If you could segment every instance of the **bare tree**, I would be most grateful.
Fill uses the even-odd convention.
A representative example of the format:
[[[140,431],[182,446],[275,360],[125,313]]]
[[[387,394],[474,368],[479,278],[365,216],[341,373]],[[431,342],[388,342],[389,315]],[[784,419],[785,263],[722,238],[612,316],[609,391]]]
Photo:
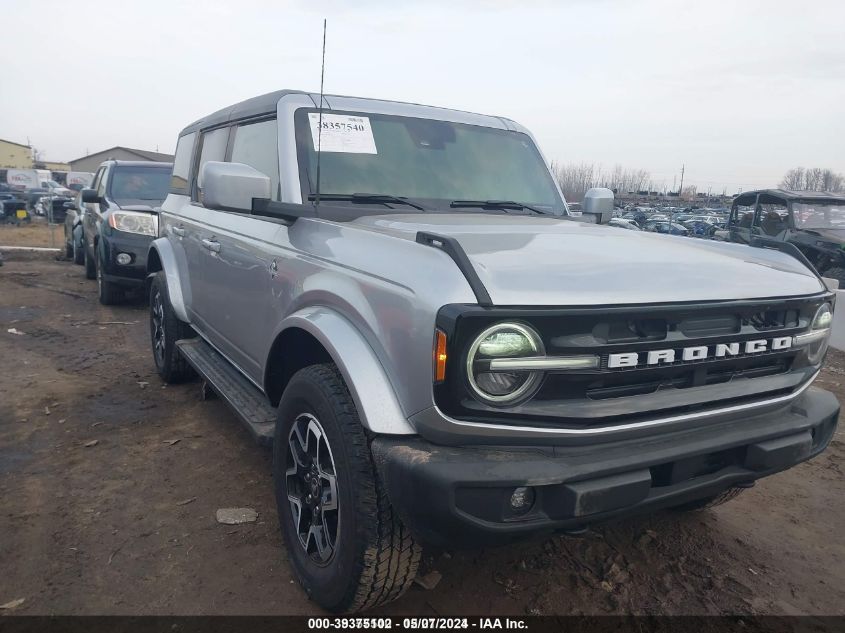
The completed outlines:
[[[645,190],[652,190],[656,188],[649,172],[643,169],[629,169],[616,164],[610,171],[606,171],[599,165],[587,163],[574,163],[564,164],[553,162],[552,167],[553,172],[567,200],[574,201],[582,199],[586,191],[593,187],[607,187],[620,194]]]
[[[827,168],[810,168],[799,167],[788,170],[779,186],[785,189],[800,191],[815,191],[838,192],[845,191],[845,176]]]

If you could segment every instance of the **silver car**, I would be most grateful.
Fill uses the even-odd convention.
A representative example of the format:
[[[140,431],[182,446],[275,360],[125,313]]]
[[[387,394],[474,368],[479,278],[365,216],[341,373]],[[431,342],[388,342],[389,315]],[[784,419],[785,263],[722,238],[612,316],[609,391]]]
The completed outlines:
[[[170,192],[160,209],[159,234],[147,254],[151,340],[156,368],[167,383],[197,375],[239,415],[260,443],[271,446],[280,525],[293,567],[305,591],[326,610],[351,611],[369,608],[401,596],[414,579],[423,542],[478,545],[550,530],[577,532],[596,521],[663,508],[692,510],[723,502],[760,479],[816,455],[828,445],[836,427],[839,405],[830,393],[811,387],[826,353],[834,299],[819,277],[799,259],[774,249],[688,240],[608,228],[614,197],[608,190],[591,190],[574,218],[530,132],[509,119],[412,104],[282,90],[234,105],[187,126],[179,136]]]

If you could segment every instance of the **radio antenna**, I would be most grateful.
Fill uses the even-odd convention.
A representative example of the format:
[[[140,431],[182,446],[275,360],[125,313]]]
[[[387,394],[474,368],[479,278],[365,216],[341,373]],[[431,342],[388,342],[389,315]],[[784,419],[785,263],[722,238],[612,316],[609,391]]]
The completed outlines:
[[[318,123],[318,138],[316,176],[315,206],[319,205],[320,197],[320,168],[321,146],[322,122],[324,95],[324,81],[325,59],[326,37],[326,20],[324,17],[323,30],[322,55],[320,93],[320,99]]]

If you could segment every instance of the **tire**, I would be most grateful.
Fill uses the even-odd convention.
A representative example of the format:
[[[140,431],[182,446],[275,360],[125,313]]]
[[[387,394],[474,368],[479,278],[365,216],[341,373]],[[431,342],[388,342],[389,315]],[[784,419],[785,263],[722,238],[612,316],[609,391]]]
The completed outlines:
[[[103,270],[104,266],[105,256],[100,248],[101,252],[98,255],[96,261],[96,278],[98,286],[98,296],[99,302],[103,305],[115,305],[122,301],[124,296],[123,289],[115,283],[105,280]]]
[[[73,238],[72,249],[72,255],[74,263],[78,265],[85,265],[85,259],[84,246],[80,246],[78,240],[75,238]]]
[[[174,384],[184,382],[194,376],[194,371],[181,354],[176,346],[176,341],[186,338],[193,338],[195,334],[188,324],[179,320],[175,313],[169,300],[165,273],[159,270],[154,277],[150,289],[150,333],[153,356],[157,372],[164,382],[168,384]]]
[[[353,612],[371,608],[398,598],[410,587],[416,575],[422,549],[392,508],[376,469],[366,434],[346,385],[333,364],[321,364],[299,370],[290,381],[279,404],[273,448],[273,473],[280,526],[296,576],[308,596],[330,612]],[[322,492],[312,497],[306,496],[315,481]]]
[[[85,277],[91,280],[96,279],[97,274],[96,269],[96,263],[93,259],[89,254],[88,250],[87,245],[83,245],[83,257],[85,269]]]
[[[672,507],[672,511],[680,511],[684,512],[705,510],[711,508],[721,505],[733,499],[745,490],[745,488],[734,487],[726,490],[721,493]]]

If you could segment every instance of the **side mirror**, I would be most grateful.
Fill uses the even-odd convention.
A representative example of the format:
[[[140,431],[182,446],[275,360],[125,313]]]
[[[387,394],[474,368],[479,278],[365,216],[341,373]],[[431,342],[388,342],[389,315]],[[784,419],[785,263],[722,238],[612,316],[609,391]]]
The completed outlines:
[[[63,203],[63,207],[68,210],[75,209],[75,203],[71,201],[70,201]]]
[[[83,203],[99,203],[101,200],[96,191],[92,189],[86,189],[88,188],[82,190],[81,194],[81,198]]]
[[[612,217],[614,206],[614,194],[610,189],[604,188],[591,188],[585,194],[582,205],[582,220],[599,224],[607,224]]]
[[[252,211],[253,199],[269,199],[271,195],[271,185],[270,178],[256,169],[241,163],[232,163],[212,161],[208,161],[202,167],[200,179],[203,184],[201,192],[201,199],[204,206],[209,209],[229,211]]]

